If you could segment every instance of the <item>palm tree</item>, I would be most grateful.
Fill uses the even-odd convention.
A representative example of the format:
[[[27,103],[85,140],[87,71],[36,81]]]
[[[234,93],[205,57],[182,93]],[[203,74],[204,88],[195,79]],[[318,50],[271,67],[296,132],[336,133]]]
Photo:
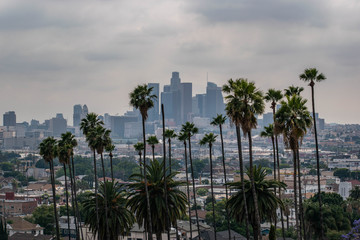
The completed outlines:
[[[210,168],[211,188],[212,203],[213,213],[213,218],[214,236],[215,240],[217,240],[216,231],[216,227],[215,208],[215,202],[213,186],[213,173],[212,154],[212,148],[213,144],[216,140],[217,135],[215,135],[212,133],[208,134],[204,134],[206,135],[200,140],[200,145],[207,145],[209,146],[209,150]]]
[[[85,223],[89,225],[90,229],[94,235],[98,235],[100,239],[106,239],[117,240],[120,235],[124,236],[129,233],[135,221],[134,217],[132,213],[127,207],[126,191],[122,185],[116,182],[111,182],[107,181],[107,182],[100,183],[100,186],[98,196],[93,193],[89,194],[89,196],[83,203],[85,219]],[[100,228],[97,227],[96,215],[97,210],[96,205],[96,199],[98,199],[99,208],[100,224]],[[108,210],[108,214],[109,218],[106,217],[105,211],[105,201],[107,201]],[[110,225],[110,230],[108,233],[106,230],[106,224]],[[105,192],[107,192],[107,198],[105,198]]]
[[[273,190],[274,188],[278,187],[285,188],[286,184],[283,183],[276,180],[266,180],[266,170],[259,166],[259,167],[253,166],[253,174],[250,173],[250,169],[247,170],[247,176],[254,175],[255,189],[257,193],[258,199],[259,213],[261,220],[269,219],[271,220],[276,217],[276,212],[275,212],[278,207],[283,208],[282,202],[276,195]],[[244,221],[245,215],[245,210],[244,199],[242,191],[242,185],[241,180],[240,182],[228,183],[230,187],[239,191],[230,198],[227,204],[230,211],[230,215],[240,222]],[[251,181],[245,179],[245,196],[248,203],[248,216],[252,226],[255,232],[259,230],[255,229],[259,226],[258,225],[256,217],[256,211],[254,195],[252,193],[252,189],[253,187]],[[254,239],[258,239],[255,233],[254,238]]]
[[[301,93],[304,89],[303,87],[300,87],[292,85],[293,86],[290,86],[286,89],[284,89],[285,93],[285,96],[300,95]]]
[[[195,127],[194,123],[186,122],[186,123],[182,125],[182,129],[181,131],[187,134],[187,137],[189,149],[189,155],[191,171],[192,180],[193,190],[194,199],[195,211],[196,218],[197,224],[198,235],[200,238],[200,229],[198,215],[196,197],[196,193],[195,182],[193,166],[192,158],[191,145],[191,137],[198,133],[198,129],[199,128]],[[190,216],[189,216],[190,218],[192,217]]]
[[[236,125],[235,126],[237,138],[238,152],[240,172],[241,181],[242,185],[242,190],[245,208],[244,207],[245,213],[245,218],[246,234],[247,240],[251,239],[250,238],[249,227],[249,221],[247,209],[247,201],[245,195],[244,169],[243,164],[243,158],[242,153],[240,125],[242,116],[240,111],[240,107],[241,103],[239,97],[235,93],[236,89],[240,87],[240,80],[232,81],[234,80],[230,79],[227,84],[223,85],[222,91],[228,95],[225,98],[227,103],[225,109],[228,116],[232,124]]]
[[[252,141],[251,130],[257,126],[257,122],[256,115],[264,112],[265,107],[263,95],[261,91],[257,89],[254,82],[250,82],[246,79],[236,79],[240,82],[238,86],[233,93],[239,98],[239,105],[240,119],[239,117],[241,127],[243,132],[245,136],[247,135],[249,143],[249,149],[250,175],[249,177],[253,187],[252,191],[254,196],[255,217],[257,221],[258,227],[256,228],[257,232],[254,232],[254,237],[256,233],[260,239],[262,238],[260,226],[260,217],[258,213],[258,205],[256,193],[255,188],[255,183],[252,176],[253,170]]]
[[[283,96],[280,90],[270,89],[269,89],[264,98],[265,100],[266,101],[271,103],[271,108],[273,112],[273,119],[274,123],[273,128],[275,124],[276,125],[275,119],[276,105],[283,97]],[[280,167],[279,154],[278,139],[277,135],[275,131],[273,131],[273,135],[275,138],[276,159],[277,161],[277,173],[278,181],[280,181]],[[284,220],[283,217],[283,213],[282,209],[280,209],[281,217],[282,231],[282,235],[285,240]],[[279,198],[282,199],[281,192],[279,188]],[[275,220],[275,228],[276,226],[276,218]],[[274,176],[275,178],[276,176],[276,172]],[[274,143],[273,145],[273,150],[274,148]],[[275,153],[274,156],[275,158]]]
[[[113,168],[113,154],[112,154],[115,149],[115,147],[112,142],[112,140],[109,135],[107,140],[106,138],[107,145],[106,143],[105,150],[107,152],[109,152],[110,161],[111,175],[112,181],[114,181]]]
[[[97,175],[96,158],[96,148],[95,144],[96,134],[89,134],[98,126],[102,126],[104,125],[103,121],[101,121],[96,113],[91,113],[87,114],[86,118],[82,119],[80,125],[80,129],[82,130],[87,142],[88,142],[88,145],[93,152],[94,177],[95,181],[95,197],[97,213],[96,216],[98,229],[100,228],[98,210],[99,212],[98,204],[97,195],[98,197],[97,191],[98,193],[98,179]]]
[[[294,179],[294,198],[296,222],[296,226],[299,227],[298,221],[297,188],[296,184],[297,166],[298,157],[297,156],[297,150],[299,147],[299,142],[301,143],[303,138],[307,131],[307,128],[311,127],[312,120],[310,114],[305,105],[307,100],[298,95],[294,95],[290,96],[286,96],[286,101],[281,101],[281,106],[275,115],[277,124],[277,131],[282,133],[285,145],[292,150],[293,155]],[[301,234],[302,236],[301,230],[297,229],[298,239],[302,239]]]
[[[57,155],[57,140],[56,140],[52,137],[48,137],[41,142],[39,146],[40,154],[47,163],[49,163],[50,167],[50,173],[52,189],[53,198],[54,206],[54,211],[56,230],[56,236],[57,240],[60,240],[60,234],[59,227],[58,214],[56,206],[56,193],[55,184],[54,169],[54,165],[53,160]]]
[[[144,144],[141,142],[139,142],[137,143],[133,146],[135,150],[135,152],[136,150],[139,156],[139,165],[140,169],[142,169],[142,152],[144,149]],[[139,171],[141,172],[143,171]]]
[[[312,98],[312,102],[313,122],[315,139],[316,153],[317,167],[318,187],[319,203],[320,221],[322,222],[323,219],[322,214],[322,204],[320,182],[320,164],[319,157],[318,142],[317,135],[316,118],[315,105],[314,90],[315,82],[320,82],[327,79],[323,73],[318,73],[318,70],[315,68],[309,68],[304,70],[304,73],[300,74],[299,79],[309,83],[310,88],[311,86]],[[324,237],[324,231],[322,225],[321,227],[321,239],[325,238]]]
[[[273,162],[274,174],[274,180],[276,180],[276,162],[275,145],[274,129],[274,125],[272,124],[267,125],[269,126],[264,126],[264,130],[260,133],[260,136],[266,138],[270,138],[272,142],[273,158],[274,164]]]
[[[284,205],[284,209],[283,211],[286,217],[287,221],[287,231],[289,231],[289,222],[290,210],[295,206],[293,206],[294,204],[292,199],[286,198],[282,200],[282,201]]]
[[[166,201],[168,201],[169,208],[168,215],[172,224],[175,224],[176,220],[186,213],[186,196],[178,187],[183,185],[186,183],[173,180],[173,179],[177,172],[167,174],[165,180],[164,177],[163,162],[159,163],[159,161],[155,159],[147,167],[148,189],[151,196],[151,204],[152,208],[151,217],[153,220],[152,231],[156,233],[157,240],[161,240],[161,233],[167,229],[166,218]],[[130,179],[135,182],[128,185],[130,191],[128,203],[128,206],[135,215],[136,221],[140,226],[147,224],[147,228],[150,230],[150,224],[146,223],[147,217],[147,201],[145,192],[144,175],[142,174],[135,174],[130,177]],[[164,198],[164,187],[165,181],[168,189],[167,199]]]
[[[169,162],[169,170],[171,174],[172,161],[171,163],[171,139],[176,138],[177,136],[174,130],[170,129],[166,129],[165,132],[165,138],[169,139],[168,140]]]
[[[155,148],[155,145],[159,143],[159,142],[156,136],[149,136],[147,140],[145,141],[150,145],[151,145],[152,151],[153,161],[155,158],[154,152]]]
[[[193,239],[192,232],[192,227],[191,214],[191,210],[190,191],[188,174],[188,170],[187,151],[187,143],[186,141],[188,137],[187,133],[183,131],[181,131],[178,135],[178,140],[184,144],[184,152],[185,166],[186,180],[187,192],[188,210],[189,217],[190,235],[190,239]]]
[[[225,123],[226,119],[226,116],[224,116],[221,114],[217,114],[217,116],[212,119],[211,125],[218,126],[219,126],[220,135],[221,143],[222,157],[223,171],[224,175],[224,179],[226,194],[226,203],[228,200],[228,191],[227,180],[226,171],[225,160],[224,145],[223,136],[222,127]],[[229,240],[231,240],[231,234],[230,221],[228,209],[226,206],[226,212],[227,224],[228,230]]]
[[[153,239],[152,234],[152,226],[151,213],[150,200],[148,191],[147,180],[146,173],[147,175],[146,166],[146,149],[145,126],[145,122],[148,117],[148,110],[154,106],[154,102],[153,101],[157,99],[156,95],[151,94],[153,89],[152,87],[148,88],[147,85],[143,84],[145,85],[138,85],[130,94],[130,105],[134,107],[139,110],[142,117],[143,138],[144,150],[143,159],[144,157],[144,174],[145,186],[147,202],[147,211],[149,230],[149,239],[151,240]]]
[[[68,193],[68,189],[67,176],[66,166],[70,164],[70,149],[69,145],[67,145],[65,137],[64,139],[64,134],[62,134],[62,137],[60,141],[58,142],[57,153],[59,161],[59,162],[63,164],[63,167],[65,179],[65,185],[66,205],[67,214],[68,228],[68,235],[70,240],[70,230],[71,232],[70,225],[70,216],[68,199],[69,199]]]

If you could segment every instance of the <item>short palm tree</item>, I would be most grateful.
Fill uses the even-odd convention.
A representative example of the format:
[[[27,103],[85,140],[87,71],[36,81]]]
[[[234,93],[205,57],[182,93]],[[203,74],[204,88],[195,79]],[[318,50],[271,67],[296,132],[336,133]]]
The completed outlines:
[[[168,190],[167,194],[168,198],[167,199],[169,207],[169,217],[172,224],[175,224],[176,220],[186,213],[186,196],[178,187],[183,185],[186,183],[173,180],[173,179],[177,172],[167,174],[165,180],[164,177],[163,162],[159,163],[159,161],[155,159],[147,167],[148,189],[149,193],[151,196],[151,202],[152,208],[151,217],[153,220],[152,227],[152,231],[156,233],[157,240],[161,240],[161,233],[165,231],[167,226],[166,221],[167,218],[166,213],[166,200],[164,197],[164,185],[166,180]],[[144,174],[133,174],[130,178],[133,182],[128,185],[130,192],[128,199],[128,206],[135,215],[136,221],[140,226],[147,225],[148,230],[151,226],[145,221],[148,219],[147,212],[147,202],[145,190]]]
[[[326,78],[324,74],[323,73],[319,73],[317,69],[315,68],[309,68],[304,70],[304,73],[300,74],[299,79],[309,83],[310,88],[311,86],[312,98],[312,105],[313,119],[313,123],[315,139],[316,154],[317,166],[318,188],[319,202],[319,206],[320,218],[321,222],[323,220],[322,213],[322,204],[320,182],[320,164],[319,157],[318,142],[317,135],[316,118],[315,105],[314,90],[315,82],[320,82],[326,80]],[[324,237],[324,231],[322,225],[321,227],[321,239],[325,238]]]
[[[213,144],[216,140],[217,135],[212,134],[214,133],[208,133],[210,134],[205,134],[205,135],[200,141],[200,145],[208,145],[209,147],[209,152],[210,166],[210,170],[211,188],[212,203],[213,213],[213,219],[214,235],[214,239],[217,240],[216,231],[216,227],[215,208],[215,201],[213,185],[213,173],[212,154],[212,150]]]
[[[159,144],[159,142],[156,136],[149,136],[147,140],[146,141],[151,147],[152,148],[152,152],[153,160],[155,159],[155,155],[154,153],[155,149],[155,145],[158,144]]]
[[[54,211],[56,231],[56,236],[57,240],[60,240],[60,232],[59,227],[58,214],[56,206],[56,194],[55,183],[54,166],[53,159],[58,156],[57,155],[57,140],[52,137],[48,137],[41,142],[39,146],[40,154],[47,163],[49,163],[50,167],[50,173],[52,189],[54,207]]]
[[[83,203],[82,201],[85,218],[85,224],[88,224],[90,228],[94,235],[98,235],[100,239],[106,239],[117,240],[120,235],[124,236],[129,233],[135,221],[133,214],[127,207],[126,192],[122,185],[116,182],[111,182],[107,181],[100,184],[99,192],[97,198],[94,193],[91,193]],[[100,228],[97,227],[96,214],[97,210],[96,205],[96,199],[98,199],[99,208],[100,224]],[[105,213],[105,201],[107,201],[108,210],[108,214]],[[110,226],[110,230],[108,233],[106,230],[106,223]],[[105,190],[107,193],[107,198],[105,198]],[[107,215],[110,217],[105,217]]]
[[[101,121],[96,113],[91,113],[87,114],[86,118],[82,119],[80,125],[80,129],[82,130],[83,134],[86,138],[86,140],[88,143],[88,145],[93,152],[93,158],[95,186],[95,199],[97,203],[98,181],[97,171],[96,160],[96,147],[95,143],[96,135],[94,132],[95,128],[99,126],[103,126],[104,125],[103,121]],[[98,224],[98,228],[100,228],[99,223],[99,217],[97,213],[96,215],[97,222]],[[96,204],[96,209],[98,209],[98,204]]]
[[[276,105],[283,97],[283,93],[282,95],[281,90],[269,89],[266,94],[264,98],[265,100],[266,101],[271,103],[271,108],[273,112],[273,122],[274,120],[273,126],[276,125],[275,118],[276,109]],[[276,158],[277,166],[277,173],[278,181],[280,181],[280,165],[279,156],[278,137],[275,130],[274,132],[273,130],[273,135],[275,139]],[[282,209],[280,209],[281,217],[282,231],[282,235],[284,239],[285,237],[284,222]],[[282,199],[281,192],[279,188],[279,198]],[[276,220],[275,222],[275,228],[276,226]],[[273,145],[273,150],[274,148],[274,143]],[[274,176],[276,177],[276,173]]]
[[[130,94],[130,105],[139,110],[142,117],[143,138],[144,150],[143,159],[144,157],[144,174],[145,186],[147,201],[148,220],[149,230],[149,240],[152,240],[152,225],[151,214],[150,199],[148,191],[146,172],[147,174],[146,167],[146,149],[145,126],[145,122],[148,117],[148,110],[154,106],[154,100],[156,100],[157,96],[152,94],[152,87],[148,88],[146,84],[142,85],[138,85]]]
[[[218,126],[219,126],[220,135],[221,143],[222,158],[223,170],[225,187],[226,195],[226,201],[228,201],[228,193],[227,178],[226,172],[225,157],[224,147],[223,134],[222,128],[227,118],[221,114],[217,114],[217,116],[212,119],[211,125]],[[227,226],[228,230],[229,240],[231,240],[231,234],[230,221],[228,209],[227,207],[226,210]]]
[[[297,190],[296,176],[297,174],[297,163],[298,159],[297,155],[297,151],[301,142],[307,131],[307,128],[310,128],[312,124],[312,120],[309,112],[306,106],[307,101],[298,95],[294,95],[290,96],[286,96],[286,101],[281,101],[281,106],[275,115],[277,124],[276,131],[282,133],[285,145],[292,150],[293,156],[294,176],[294,197],[295,211],[298,239],[301,239],[301,229],[299,229],[298,219]]]
[[[289,96],[291,97],[293,95],[300,95],[301,93],[304,89],[303,87],[300,87],[292,85],[293,86],[290,86],[286,89],[284,89],[285,95],[285,96]]]
[[[283,208],[283,205],[281,201],[276,195],[273,190],[273,189],[278,187],[285,188],[286,184],[283,183],[276,180],[266,180],[266,170],[261,167],[253,166],[253,173],[255,185],[255,189],[257,193],[258,199],[258,203],[260,219],[263,220],[267,219],[270,220],[276,218],[276,213],[275,211],[278,207]],[[229,208],[230,212],[230,216],[234,218],[239,222],[243,222],[245,217],[245,209],[244,198],[242,192],[242,182],[235,182],[227,184],[232,187],[231,188],[239,190],[232,196],[231,196],[227,204]],[[248,204],[248,216],[255,233],[257,230],[256,228],[258,227],[256,215],[255,201],[253,197],[252,190],[253,187],[251,181],[245,179],[245,192],[246,200]],[[251,176],[250,169],[247,170],[247,175]],[[254,233],[254,239],[258,239],[256,235]]]
[[[187,192],[188,210],[189,217],[190,235],[190,239],[192,239],[193,238],[192,233],[192,227],[191,214],[191,210],[190,191],[188,174],[188,170],[187,151],[187,141],[188,135],[187,133],[182,131],[178,135],[178,140],[184,144],[184,148],[185,170],[186,180]]]
[[[223,85],[222,91],[228,95],[225,97],[226,103],[227,101],[225,110],[232,124],[235,125],[237,139],[238,151],[239,163],[240,171],[240,175],[242,186],[242,193],[244,194],[243,199],[245,199],[244,203],[245,207],[245,216],[246,236],[248,240],[250,239],[249,226],[249,222],[247,210],[247,203],[245,195],[244,169],[242,150],[241,136],[241,132],[240,130],[242,114],[240,111],[241,102],[239,97],[235,93],[240,86],[240,80],[235,80],[230,79],[227,84]]]
[[[177,137],[177,136],[174,130],[170,129],[166,129],[165,132],[165,138],[169,139],[168,140],[169,161],[169,170],[171,174],[172,163],[171,160],[171,141],[172,139]]]
[[[144,149],[144,144],[141,142],[136,143],[134,146],[133,146],[136,152],[138,153],[139,157],[139,165],[140,169],[143,169],[142,164],[143,166],[142,159],[142,152]]]
[[[191,137],[198,133],[198,129],[199,128],[195,127],[194,123],[186,122],[186,123],[182,125],[182,129],[180,130],[185,133],[186,133],[187,137],[188,144],[189,150],[189,156],[191,171],[192,180],[193,190],[194,199],[195,211],[196,220],[197,224],[198,236],[200,236],[200,228],[198,215],[196,198],[196,194],[195,181],[193,165],[192,159],[191,142]],[[189,216],[190,218],[192,217],[190,216]]]

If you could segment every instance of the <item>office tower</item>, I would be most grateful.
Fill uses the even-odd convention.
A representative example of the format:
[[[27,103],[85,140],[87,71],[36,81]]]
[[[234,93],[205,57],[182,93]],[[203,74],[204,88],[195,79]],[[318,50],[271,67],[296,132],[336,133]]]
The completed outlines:
[[[155,121],[159,120],[159,87],[159,83],[149,83],[148,86],[148,88],[152,88],[151,94],[156,96],[156,99],[154,99],[154,107],[150,109],[149,108],[148,115],[148,121],[152,122]]]
[[[272,112],[268,112],[268,113],[263,114],[263,127],[267,126],[266,127],[270,124],[273,124],[273,114]]]
[[[83,105],[82,115],[83,113],[82,118],[85,118],[89,112],[88,109],[87,105],[85,105],[87,104]]]
[[[134,122],[132,123],[138,122],[138,116],[111,116],[111,136],[113,137],[124,138],[125,136],[125,124],[127,123]],[[134,129],[134,131],[138,130],[139,129]]]
[[[82,115],[83,109],[82,111],[82,106],[79,104],[75,105],[74,104],[73,111],[73,126],[76,127],[80,125]]]
[[[6,112],[3,116],[3,126],[16,126],[16,115],[14,111],[8,111],[10,112]]]
[[[199,112],[199,116],[201,117],[205,117],[206,101],[206,94],[196,94],[195,97],[197,100],[197,107]]]
[[[63,132],[64,134],[67,130],[67,123],[66,119],[63,118],[63,114],[59,113],[57,113],[55,118],[50,119],[49,124],[49,131],[53,133],[51,134],[56,137],[60,137]]]
[[[182,117],[181,113],[182,111],[181,84],[181,80],[179,77],[179,73],[177,72],[172,72],[172,76],[170,81],[171,85],[165,85],[164,88],[164,92],[161,93],[161,103],[164,104],[165,118],[168,119],[174,119],[177,124],[180,124],[182,121]]]
[[[164,86],[164,92],[161,93],[161,102],[164,106],[164,111],[166,120],[167,119],[172,119],[173,113],[172,108],[173,110],[173,105],[172,100],[173,102],[172,93],[171,91],[165,91],[165,88],[167,86]],[[167,89],[166,90],[171,90],[169,89],[171,88]]]
[[[224,114],[225,112],[225,105],[223,100],[222,91],[221,87],[218,87],[215,83],[209,82],[207,83],[206,92],[206,97],[205,101],[206,101],[205,117],[211,118],[216,117],[217,114]]]
[[[192,112],[192,83],[181,83],[181,123],[185,123],[186,121],[190,121],[190,115]]]

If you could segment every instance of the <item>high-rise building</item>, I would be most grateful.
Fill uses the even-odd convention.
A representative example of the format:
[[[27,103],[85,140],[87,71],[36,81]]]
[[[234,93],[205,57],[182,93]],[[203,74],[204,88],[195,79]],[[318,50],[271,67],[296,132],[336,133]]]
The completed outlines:
[[[152,88],[151,94],[156,96],[156,99],[154,99],[154,107],[150,109],[149,108],[148,115],[148,121],[152,122],[158,120],[159,120],[159,102],[160,104],[159,97],[159,83],[149,83],[148,86],[148,88]]]
[[[221,87],[218,87],[215,83],[209,82],[207,83],[206,92],[205,117],[211,118],[216,117],[217,114],[224,114],[225,110],[225,105],[223,100],[222,91]]]
[[[16,126],[16,115],[14,111],[8,111],[10,112],[6,112],[3,116],[3,126]]]
[[[63,114],[59,113],[57,113],[55,118],[50,119],[49,124],[49,131],[53,133],[51,134],[56,137],[60,137],[63,132],[64,134],[67,130],[67,123],[66,119],[63,118]]]
[[[82,105],[78,104],[73,106],[73,126],[75,127],[79,127],[82,119],[85,118],[88,113],[88,109],[87,105],[80,106]]]
[[[190,115],[192,112],[192,83],[181,83],[181,123],[185,123],[186,121],[190,121]]]

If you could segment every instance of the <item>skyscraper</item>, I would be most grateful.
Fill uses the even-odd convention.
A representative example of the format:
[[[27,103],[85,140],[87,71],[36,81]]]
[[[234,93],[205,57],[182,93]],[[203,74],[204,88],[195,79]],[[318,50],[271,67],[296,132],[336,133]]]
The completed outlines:
[[[154,99],[154,107],[150,109],[149,108],[148,115],[148,120],[151,122],[158,120],[159,120],[159,101],[159,83],[149,83],[148,86],[148,88],[152,88],[152,90],[151,94],[156,96],[156,99]]]
[[[80,106],[82,105],[78,104],[73,106],[73,126],[76,127],[80,126],[81,120],[86,117],[86,116],[88,113],[88,109],[87,105]]]
[[[192,83],[181,83],[181,123],[185,123],[186,121],[190,121],[189,117],[192,112]]]
[[[61,136],[61,134],[66,132],[67,128],[67,123],[66,119],[63,118],[63,114],[59,113],[57,113],[55,118],[50,119],[49,126],[49,131],[52,132],[53,136],[57,137]]]
[[[207,84],[205,102],[206,100],[205,107],[205,117],[211,118],[216,117],[217,114],[224,114],[225,110],[225,105],[223,100],[222,91],[221,87],[218,87],[215,83],[209,82]]]
[[[3,126],[16,126],[16,115],[14,111],[8,111],[10,112],[6,112],[3,116]]]

